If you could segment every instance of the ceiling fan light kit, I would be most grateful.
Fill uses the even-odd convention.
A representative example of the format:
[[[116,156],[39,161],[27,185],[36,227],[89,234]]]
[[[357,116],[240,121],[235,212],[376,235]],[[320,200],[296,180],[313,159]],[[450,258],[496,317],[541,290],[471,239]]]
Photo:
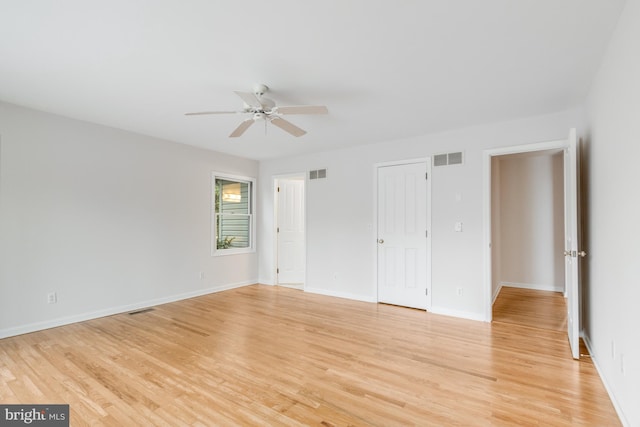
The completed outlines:
[[[244,101],[244,108],[239,111],[207,111],[186,113],[185,115],[190,116],[225,114],[251,114],[251,118],[246,119],[228,136],[234,138],[243,135],[246,130],[257,121],[264,121],[265,124],[270,123],[290,134],[298,138],[307,132],[281,117],[284,115],[309,115],[328,114],[328,110],[326,106],[303,105],[278,107],[274,101],[263,96],[269,89],[265,84],[258,84],[254,86],[254,93],[247,92],[233,91]]]

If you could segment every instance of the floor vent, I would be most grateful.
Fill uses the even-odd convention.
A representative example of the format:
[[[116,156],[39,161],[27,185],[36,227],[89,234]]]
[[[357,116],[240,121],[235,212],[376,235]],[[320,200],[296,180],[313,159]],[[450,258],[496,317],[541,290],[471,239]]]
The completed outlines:
[[[463,152],[455,152],[451,153],[439,154],[433,156],[433,165],[435,166],[458,165],[463,164]]]
[[[309,178],[310,180],[321,179],[325,179],[327,176],[327,169],[325,168],[323,169],[313,170],[309,172]]]
[[[147,309],[143,309],[127,313],[130,315],[135,315],[144,313],[152,311],[154,311],[154,308],[145,308]]]

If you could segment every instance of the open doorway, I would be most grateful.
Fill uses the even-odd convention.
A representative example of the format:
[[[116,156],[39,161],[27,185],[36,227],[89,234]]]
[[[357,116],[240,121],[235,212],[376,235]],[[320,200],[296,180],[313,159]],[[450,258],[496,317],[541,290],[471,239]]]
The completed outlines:
[[[492,296],[494,301],[505,287],[512,288],[564,293],[564,207],[563,150],[556,149],[496,156],[492,157],[492,181],[491,185],[492,221]],[[531,294],[524,292],[520,295]]]
[[[503,287],[516,288],[535,293],[554,292],[563,297],[566,308],[566,329],[573,358],[579,358],[579,318],[580,314],[578,263],[581,253],[578,248],[577,171],[577,141],[575,129],[570,129],[568,139],[488,150],[484,151],[484,210],[485,272],[484,281],[485,285],[486,319],[490,322],[494,317],[493,304]]]
[[[279,176],[274,179],[274,188],[276,228],[276,285],[304,290],[306,270],[305,239],[305,174]]]
[[[558,149],[492,156],[492,181],[491,185],[492,221],[493,320],[497,322],[512,323],[530,327],[562,331],[566,329],[566,308],[564,302],[564,207],[563,150]]]

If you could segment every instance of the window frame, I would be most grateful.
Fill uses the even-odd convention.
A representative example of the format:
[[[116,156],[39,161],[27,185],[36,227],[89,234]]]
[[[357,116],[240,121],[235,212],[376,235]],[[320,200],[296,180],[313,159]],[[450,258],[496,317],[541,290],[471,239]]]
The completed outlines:
[[[211,213],[211,229],[210,233],[211,243],[211,256],[223,256],[240,254],[255,253],[256,249],[255,240],[256,234],[255,226],[256,222],[255,208],[256,204],[256,179],[251,177],[230,174],[214,171],[211,175],[211,186],[210,191],[211,203],[210,207]],[[216,199],[215,195],[216,189],[216,180],[223,180],[249,184],[248,210],[248,214],[238,214],[244,216],[249,215],[249,231],[248,235],[249,243],[248,247],[238,248],[217,249],[218,235],[217,225]],[[234,214],[225,214],[229,216]]]

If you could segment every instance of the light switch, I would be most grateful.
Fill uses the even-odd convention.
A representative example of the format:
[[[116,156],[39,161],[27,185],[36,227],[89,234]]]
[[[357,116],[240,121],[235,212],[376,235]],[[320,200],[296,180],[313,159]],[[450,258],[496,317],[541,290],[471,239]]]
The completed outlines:
[[[456,222],[454,228],[455,232],[462,232],[462,222]]]

